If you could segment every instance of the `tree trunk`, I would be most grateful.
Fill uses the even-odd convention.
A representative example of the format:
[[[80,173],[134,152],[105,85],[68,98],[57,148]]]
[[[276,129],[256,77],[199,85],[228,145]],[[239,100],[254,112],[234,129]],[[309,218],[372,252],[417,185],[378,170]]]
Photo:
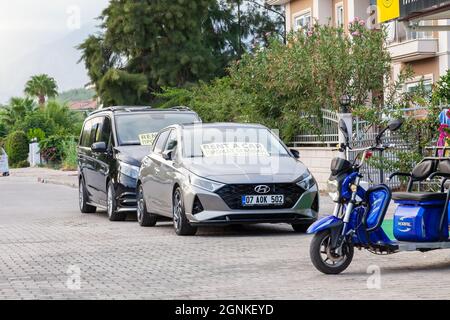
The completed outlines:
[[[39,104],[41,108],[43,108],[45,104],[46,100],[44,95],[40,95],[39,98]]]

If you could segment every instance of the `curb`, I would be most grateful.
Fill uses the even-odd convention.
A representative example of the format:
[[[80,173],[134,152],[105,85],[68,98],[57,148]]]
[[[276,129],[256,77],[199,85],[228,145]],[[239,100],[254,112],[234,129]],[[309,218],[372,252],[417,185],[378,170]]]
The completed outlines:
[[[46,184],[50,184],[64,186],[77,189],[78,187],[78,185],[79,184],[66,181],[62,181],[53,179],[48,179],[40,177],[37,178],[38,183]]]

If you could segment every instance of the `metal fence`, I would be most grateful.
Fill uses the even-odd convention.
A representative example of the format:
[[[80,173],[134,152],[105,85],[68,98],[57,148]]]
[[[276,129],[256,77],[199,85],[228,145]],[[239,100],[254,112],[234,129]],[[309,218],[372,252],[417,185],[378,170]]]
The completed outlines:
[[[339,118],[337,113],[326,109],[321,109],[321,117],[315,116],[309,116],[305,114],[300,114],[300,117],[307,118],[317,130],[302,129],[291,144],[295,147],[298,147],[306,145],[322,145],[327,146],[336,145],[339,141],[339,130],[338,128]]]
[[[369,163],[371,162],[367,162],[361,169],[361,172],[364,176],[364,180],[369,182],[370,185],[387,184],[391,189],[401,188],[401,181],[397,176],[390,181],[388,181],[389,176],[397,170],[381,168],[387,166],[374,166]],[[400,136],[390,135],[388,133],[383,139],[383,143],[396,146],[383,152],[379,152],[373,155],[378,157],[385,163],[392,163],[398,161],[397,153],[399,152],[411,150],[414,146],[405,142]],[[352,148],[359,148],[368,147],[374,144],[376,133],[371,133],[366,139],[356,140],[352,143]],[[358,156],[358,152],[350,151],[349,156],[352,161]]]
[[[291,144],[293,147],[310,146],[322,146],[327,147],[334,146],[339,143],[339,119],[338,114],[332,111],[324,109],[322,112],[322,116],[321,121],[317,116],[310,117],[310,122],[318,129],[314,131],[306,129],[302,129]],[[375,136],[375,131],[371,124],[356,117],[353,120],[353,140],[361,140],[368,139]]]

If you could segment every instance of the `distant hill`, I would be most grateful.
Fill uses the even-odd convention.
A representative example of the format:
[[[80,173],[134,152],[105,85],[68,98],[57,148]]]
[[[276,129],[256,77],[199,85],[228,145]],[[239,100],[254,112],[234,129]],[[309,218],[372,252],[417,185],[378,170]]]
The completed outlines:
[[[57,100],[61,102],[71,102],[84,101],[91,100],[93,99],[95,95],[95,91],[91,89],[77,88],[79,89],[74,89],[63,92],[58,95]]]

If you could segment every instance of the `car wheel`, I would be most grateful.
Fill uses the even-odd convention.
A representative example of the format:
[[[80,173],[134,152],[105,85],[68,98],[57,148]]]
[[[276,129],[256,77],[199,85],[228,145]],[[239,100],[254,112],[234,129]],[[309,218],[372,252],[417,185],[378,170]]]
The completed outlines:
[[[296,233],[306,233],[309,228],[312,224],[313,223],[308,223],[306,224],[291,224],[291,225],[293,229]]]
[[[140,226],[145,227],[151,227],[155,226],[157,222],[157,218],[155,214],[148,213],[145,201],[143,188],[141,184],[138,189],[137,202],[137,219]]]
[[[119,213],[117,210],[117,203],[115,190],[113,185],[111,182],[108,184],[107,197],[107,210],[108,216],[110,221],[125,221],[127,216],[126,213]]]
[[[173,198],[173,221],[175,230],[177,235],[184,236],[195,235],[197,231],[196,227],[191,226],[185,214],[185,210],[183,197],[181,189],[179,187],[174,191]]]
[[[91,213],[95,213],[96,211],[96,207],[87,204],[88,200],[87,189],[86,191],[84,180],[85,179],[81,178],[79,180],[79,207],[81,212],[86,214]]]

